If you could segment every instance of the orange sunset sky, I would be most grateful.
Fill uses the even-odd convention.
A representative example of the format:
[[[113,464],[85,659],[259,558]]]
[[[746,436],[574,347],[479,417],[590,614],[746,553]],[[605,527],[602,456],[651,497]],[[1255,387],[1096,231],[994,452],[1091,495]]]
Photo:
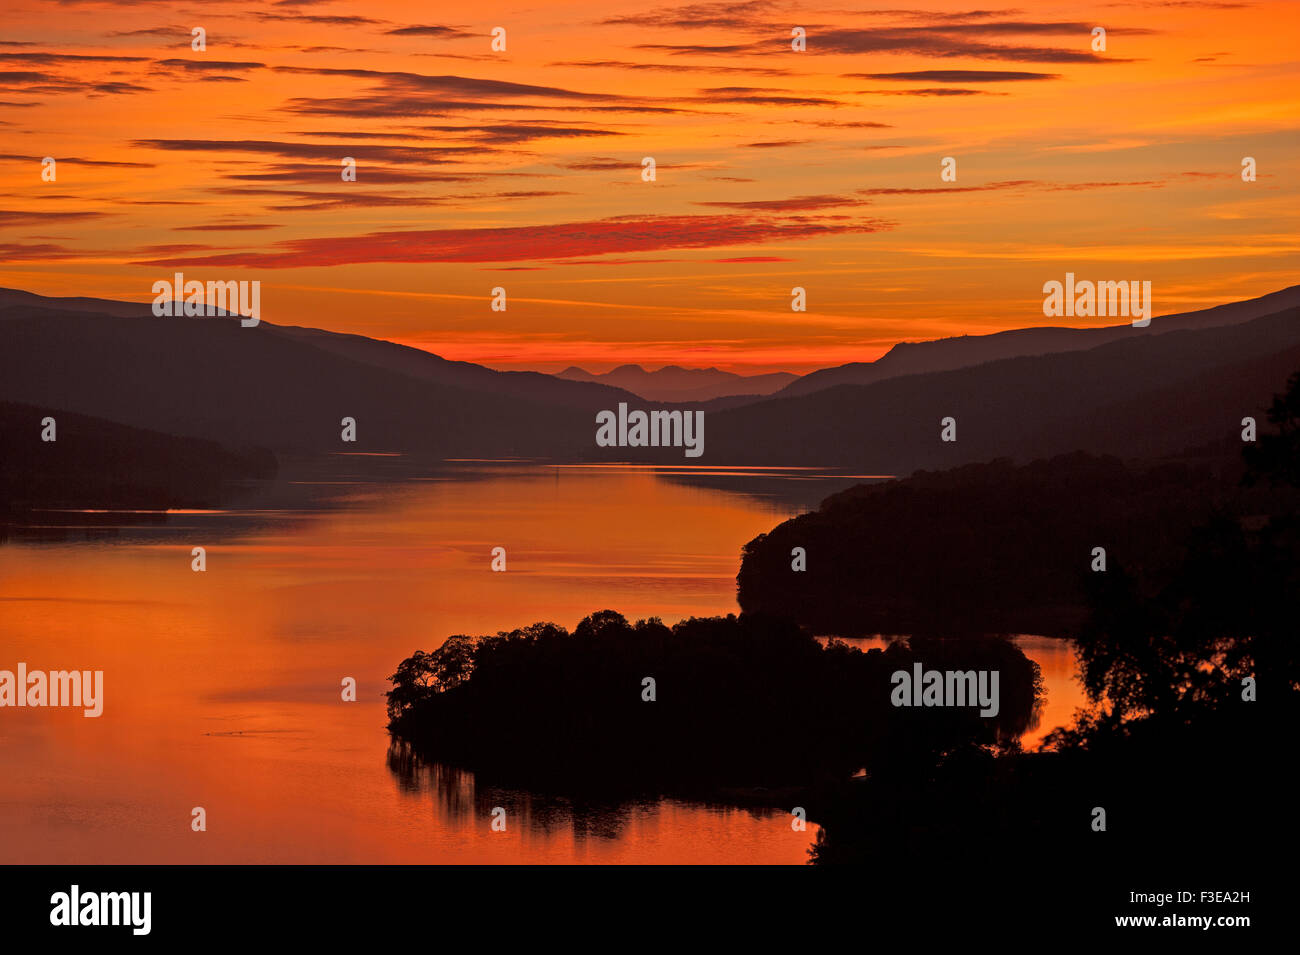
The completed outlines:
[[[622,362],[797,371],[877,357],[893,343],[1044,323],[1042,284],[1071,270],[1081,278],[1151,281],[1156,315],[1247,298],[1296,283],[1300,2],[1038,2],[979,9],[969,2],[852,4],[592,2],[38,2],[7,0],[0,15],[0,285],[43,293],[152,301],[151,284],[182,270],[188,279],[260,279],[264,320],[383,337],[498,368],[602,370]],[[791,311],[791,287],[807,288],[807,312]],[[492,287],[507,288],[508,311],[490,310]],[[1243,156],[1258,160],[1258,181],[1241,181]],[[957,159],[957,182],[940,181],[940,161]],[[341,181],[342,157],[357,159],[357,182]],[[41,181],[43,156],[57,158],[57,181]],[[657,181],[641,181],[642,157],[656,158]],[[791,27],[806,29],[807,51],[791,50]],[[506,52],[492,52],[490,32],[505,27]],[[206,51],[191,50],[192,28],[206,29]],[[1093,52],[1091,31],[1106,28],[1106,52]]]

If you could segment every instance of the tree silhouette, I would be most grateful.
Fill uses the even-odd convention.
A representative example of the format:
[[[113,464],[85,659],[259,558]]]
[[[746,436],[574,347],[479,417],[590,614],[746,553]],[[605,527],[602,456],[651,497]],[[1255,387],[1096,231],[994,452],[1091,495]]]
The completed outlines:
[[[1142,595],[1130,573],[1115,565],[1089,582],[1090,616],[1075,641],[1084,685],[1093,708],[1074,729],[1055,734],[1051,742],[1067,747],[1123,728],[1132,720],[1157,719],[1163,724],[1192,722],[1239,698],[1245,678],[1267,683],[1274,694],[1300,691],[1294,623],[1300,613],[1300,537],[1292,493],[1291,504],[1262,523],[1217,512],[1192,531],[1186,553],[1175,574],[1154,596]],[[1293,491],[1300,487],[1300,375],[1290,376],[1287,393],[1275,396],[1268,417],[1278,432],[1261,434],[1257,446],[1244,448],[1245,485],[1267,483]]]
[[[863,765],[890,772],[912,767],[922,772],[947,753],[1004,744],[1024,731],[1036,714],[1043,689],[1038,667],[1006,639],[967,637],[956,641],[922,636],[864,653],[841,642],[823,643],[788,620],[759,614],[682,620],[670,628],[655,618],[632,623],[613,610],[602,610],[583,619],[571,633],[549,622],[477,639],[458,635],[431,653],[418,652],[398,666],[388,698],[391,731],[434,758],[539,782],[572,787],[784,784],[846,778]],[[998,671],[1000,705],[996,716],[980,718],[978,705],[898,708],[891,704],[891,674],[920,662],[927,670]],[[642,698],[645,678],[655,680],[655,700]]]
[[[1247,446],[1244,454],[1248,468],[1244,481],[1250,485],[1263,481],[1295,488],[1300,486],[1300,372],[1296,372],[1288,380],[1286,392],[1275,396],[1267,416],[1270,423],[1278,428],[1276,434],[1260,433],[1255,447]]]

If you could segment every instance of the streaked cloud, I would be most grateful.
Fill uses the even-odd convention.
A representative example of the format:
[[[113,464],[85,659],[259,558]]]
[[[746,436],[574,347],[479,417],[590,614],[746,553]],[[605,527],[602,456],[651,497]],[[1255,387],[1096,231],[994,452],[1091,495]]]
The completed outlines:
[[[268,250],[186,258],[177,262],[156,260],[139,263],[152,266],[254,265],[260,268],[288,268],[382,262],[498,262],[530,260],[541,254],[550,259],[636,251],[728,247],[776,241],[802,240],[831,234],[868,233],[889,227],[883,221],[863,220],[847,223],[826,223],[797,218],[783,219],[732,215],[728,216],[643,216],[561,224],[480,229],[453,229],[370,233],[365,235],[312,238],[285,241]]]

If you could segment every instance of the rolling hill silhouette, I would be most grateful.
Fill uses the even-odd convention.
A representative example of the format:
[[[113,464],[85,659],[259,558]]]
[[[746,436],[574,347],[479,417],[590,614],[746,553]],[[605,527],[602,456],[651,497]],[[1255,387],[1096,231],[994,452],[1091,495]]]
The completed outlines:
[[[1260,297],[1192,312],[1154,317],[1148,327],[1139,330],[1129,324],[1090,329],[1058,327],[1035,327],[1011,330],[985,335],[969,335],[919,342],[901,342],[876,361],[851,363],[810,373],[781,389],[780,396],[804,395],[842,384],[864,385],[903,375],[946,371],[1002,359],[1090,349],[1111,342],[1139,337],[1242,323],[1300,305],[1300,286],[1294,286]]]
[[[87,297],[49,297],[17,289],[0,288],[0,309],[24,306],[69,311],[92,312],[120,316],[146,315],[151,314],[149,305],[130,302],[123,302]]]
[[[1242,441],[1236,440],[1197,460],[1136,465],[1079,451],[1017,466],[1005,460],[974,464],[878,484],[862,484],[826,498],[818,508],[785,521],[744,545],[736,597],[744,612],[771,612],[797,621],[820,633],[910,633],[923,629],[953,634],[974,622],[990,631],[1064,635],[1077,627],[1084,615],[1092,548],[1103,544],[1114,566],[1139,572],[1147,589],[1168,581],[1186,553],[1194,528],[1216,512],[1240,518],[1283,513],[1296,496],[1264,487],[1240,488]],[[792,549],[803,546],[808,559],[804,573],[791,572]]]
[[[1244,415],[1261,419],[1279,383],[1300,366],[1300,310],[1293,307],[1246,323],[1152,335],[1138,333],[1088,350],[999,360],[951,371],[901,376],[866,385],[842,385],[801,397],[777,397],[710,415],[706,461],[728,463],[834,465],[905,474],[915,469],[950,467],[1002,457],[1026,460],[1079,450],[1149,459],[1238,435]],[[941,419],[956,418],[956,442],[940,441]]]
[[[100,302],[75,310],[30,305],[27,293],[7,294],[0,301],[0,399],[89,415],[155,431],[292,452],[395,450],[446,456],[577,456],[593,443],[595,413],[623,401],[647,404],[632,394],[598,384],[562,381],[540,373],[497,371],[384,341],[264,322],[249,329],[227,318],[155,318],[147,306]],[[346,416],[357,420],[357,442],[344,445],[340,439],[340,420]]]
[[[62,411],[54,412],[56,441],[42,441],[42,422],[49,410],[16,403],[0,402],[0,540],[6,514],[34,507],[148,507],[206,507],[222,502],[230,482],[274,477],[278,463],[268,450],[248,448],[231,449],[215,442],[177,436],[121,425],[104,419]]]

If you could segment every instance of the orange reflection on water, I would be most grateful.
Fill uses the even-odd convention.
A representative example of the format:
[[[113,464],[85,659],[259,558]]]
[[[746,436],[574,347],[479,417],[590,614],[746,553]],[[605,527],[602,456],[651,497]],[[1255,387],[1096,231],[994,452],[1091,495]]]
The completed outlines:
[[[442,779],[477,795],[454,801],[428,772],[408,778],[390,768],[382,693],[397,663],[416,649],[432,649],[451,633],[487,634],[545,619],[570,627],[591,611],[613,607],[631,618],[658,615],[666,619],[732,612],[739,547],[787,516],[786,510],[751,498],[661,480],[646,471],[592,474],[513,466],[458,479],[352,489],[347,509],[318,512],[294,525],[263,522],[264,510],[245,528],[223,514],[192,512],[95,541],[0,546],[0,668],[104,670],[104,716],[87,720],[79,710],[8,708],[0,712],[0,861],[53,863],[282,862],[803,862],[818,827],[794,833],[788,812],[746,810],[656,799],[621,807],[567,807],[518,791],[485,788],[470,774],[444,770]],[[491,831],[489,809],[499,804],[509,813],[506,833]],[[491,548],[507,548],[508,572],[490,572]],[[193,546],[207,548],[207,572],[191,571]],[[355,677],[359,702],[341,702],[343,678]],[[207,832],[190,831],[192,808],[206,809]]]
[[[652,469],[556,469],[515,464],[477,468],[456,478],[345,486],[346,508],[316,510],[289,522],[276,507],[170,514],[165,522],[120,528],[117,538],[0,546],[0,668],[104,670],[104,716],[87,720],[79,710],[0,709],[0,862],[803,862],[818,827],[795,833],[789,815],[655,798],[621,806],[582,806],[477,781],[473,774],[442,766],[393,766],[382,696],[397,662],[456,633],[485,634],[550,619],[571,629],[584,615],[604,608],[666,620],[733,612],[740,547],[805,507],[663,479]],[[1019,645],[1041,665],[1048,694],[1040,725],[1023,738],[1027,748],[1070,718],[1081,699],[1068,643],[1022,636]],[[506,547],[508,571],[491,572],[491,549]],[[191,571],[192,547],[207,548],[207,572]],[[191,809],[207,810],[207,832],[190,831]],[[507,808],[507,832],[492,832],[490,811]],[[358,703],[341,702],[343,678],[356,679]]]

